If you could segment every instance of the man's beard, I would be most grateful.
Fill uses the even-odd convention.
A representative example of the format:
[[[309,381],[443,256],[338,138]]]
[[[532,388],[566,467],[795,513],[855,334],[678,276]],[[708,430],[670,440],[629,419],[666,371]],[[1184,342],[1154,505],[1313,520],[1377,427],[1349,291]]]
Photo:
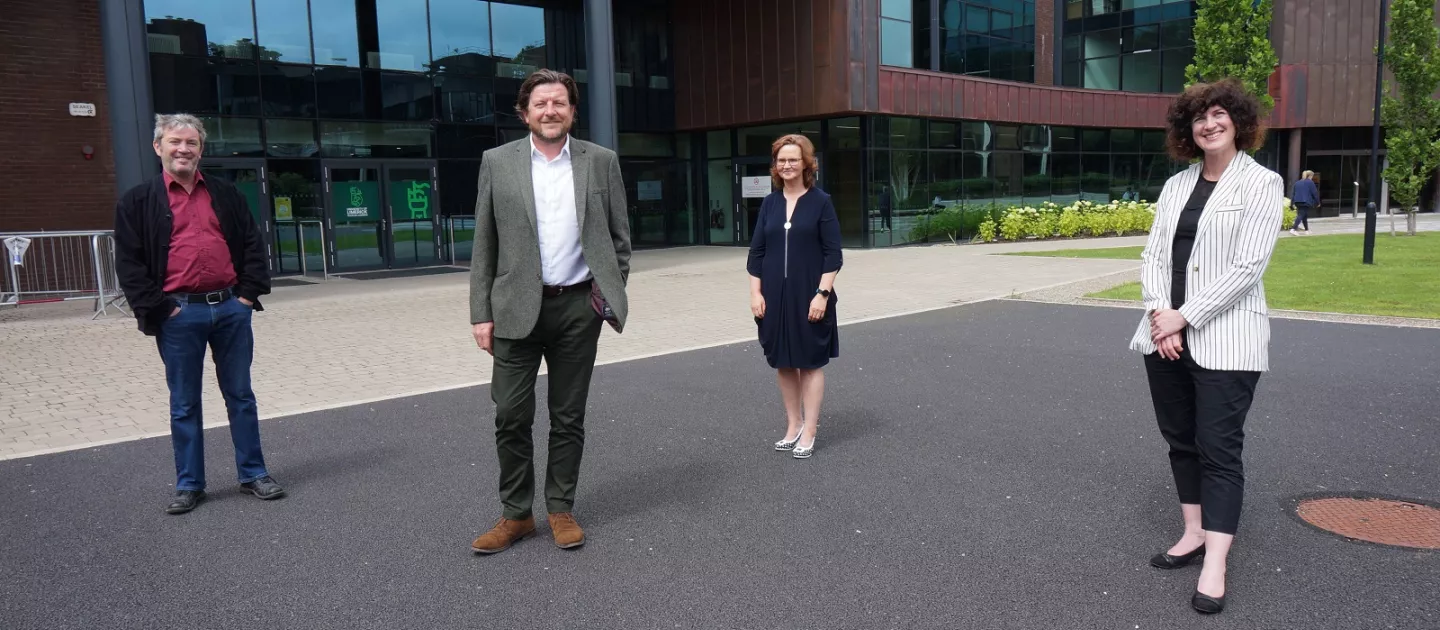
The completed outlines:
[[[541,124],[537,125],[532,131],[536,136],[545,141],[554,143],[563,140],[568,134],[568,128],[565,128],[563,122],[557,121],[541,121]],[[552,135],[547,134],[544,127],[545,123],[558,123],[562,127]]]

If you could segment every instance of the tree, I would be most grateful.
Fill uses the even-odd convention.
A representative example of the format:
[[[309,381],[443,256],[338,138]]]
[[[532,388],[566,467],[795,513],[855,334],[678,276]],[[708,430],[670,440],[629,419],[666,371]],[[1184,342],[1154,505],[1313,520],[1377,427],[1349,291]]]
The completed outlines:
[[[1268,93],[1268,79],[1279,63],[1269,38],[1269,29],[1273,13],[1273,0],[1199,0],[1193,33],[1196,45],[1194,61],[1186,69],[1186,85],[1201,82],[1211,82],[1226,78],[1238,78],[1262,104],[1264,114],[1274,107],[1274,102]]]
[[[1437,49],[1440,33],[1435,24],[1433,0],[1392,0],[1390,7],[1390,36],[1386,44],[1386,65],[1394,79],[1386,79],[1385,96],[1382,103],[1381,118],[1386,131],[1387,166],[1382,175],[1389,185],[1392,196],[1408,211],[1418,205],[1420,192],[1440,164],[1440,102],[1431,97],[1440,85],[1440,53]]]

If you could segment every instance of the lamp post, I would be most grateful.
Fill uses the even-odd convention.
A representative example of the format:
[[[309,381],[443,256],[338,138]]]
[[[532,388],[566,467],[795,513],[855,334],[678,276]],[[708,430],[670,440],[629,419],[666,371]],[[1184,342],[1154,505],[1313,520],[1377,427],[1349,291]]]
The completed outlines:
[[[1377,54],[1377,68],[1373,123],[1372,128],[1372,150],[1370,168],[1369,202],[1367,205],[1362,263],[1373,264],[1377,217],[1378,197],[1380,186],[1380,168],[1378,156],[1380,148],[1380,133],[1383,85],[1385,38],[1385,32],[1389,0],[1382,0],[1380,9]]]

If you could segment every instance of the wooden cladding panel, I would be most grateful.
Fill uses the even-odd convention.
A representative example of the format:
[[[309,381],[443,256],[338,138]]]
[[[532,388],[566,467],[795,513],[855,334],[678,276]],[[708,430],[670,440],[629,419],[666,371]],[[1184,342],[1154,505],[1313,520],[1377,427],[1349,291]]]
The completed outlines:
[[[878,91],[881,100],[875,112],[888,115],[942,118],[960,118],[1012,123],[1125,128],[1162,128],[1165,122],[1165,113],[1174,95],[1076,90],[988,80],[971,77],[887,67],[880,70]]]
[[[843,100],[847,96],[844,82],[836,79],[836,74],[849,67],[846,27],[845,0],[732,0],[712,2],[674,2],[671,7],[675,35],[677,126],[682,129],[732,126],[762,121],[811,117],[849,110]]]

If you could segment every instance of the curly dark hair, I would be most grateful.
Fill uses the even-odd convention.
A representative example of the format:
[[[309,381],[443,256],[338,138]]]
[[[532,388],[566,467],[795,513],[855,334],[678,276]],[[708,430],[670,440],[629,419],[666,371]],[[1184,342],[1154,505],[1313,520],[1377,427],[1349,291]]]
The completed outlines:
[[[1228,78],[1211,83],[1198,83],[1189,87],[1172,102],[1167,114],[1167,150],[1173,158],[1182,161],[1194,160],[1203,156],[1203,152],[1196,144],[1193,137],[1192,122],[1213,107],[1218,106],[1226,110],[1235,126],[1235,145],[1238,150],[1247,151],[1260,148],[1264,142],[1266,133],[1260,118],[1260,102],[1248,92],[1239,80]]]

